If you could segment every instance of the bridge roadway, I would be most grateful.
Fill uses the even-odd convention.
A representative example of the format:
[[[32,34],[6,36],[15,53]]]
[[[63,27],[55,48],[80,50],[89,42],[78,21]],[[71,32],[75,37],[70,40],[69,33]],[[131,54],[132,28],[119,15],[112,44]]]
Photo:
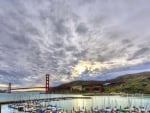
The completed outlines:
[[[7,104],[19,103],[23,103],[29,101],[42,101],[46,102],[51,101],[62,100],[75,99],[91,99],[91,97],[57,97],[53,98],[48,98],[34,99],[30,99],[22,100],[18,100],[6,101],[0,102],[0,113],[1,113],[1,106]]]
[[[45,89],[45,87],[24,87],[22,88],[13,88],[10,90],[15,90],[28,89],[32,89],[41,88]]]

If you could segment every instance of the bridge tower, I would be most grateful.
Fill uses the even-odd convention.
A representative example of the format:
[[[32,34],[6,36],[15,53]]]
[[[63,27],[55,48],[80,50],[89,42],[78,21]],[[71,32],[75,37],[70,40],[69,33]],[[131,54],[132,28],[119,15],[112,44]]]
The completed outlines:
[[[11,83],[9,83],[8,86],[8,93],[11,93]]]
[[[46,78],[45,85],[45,92],[48,93],[50,87],[49,84],[49,74],[46,74]]]

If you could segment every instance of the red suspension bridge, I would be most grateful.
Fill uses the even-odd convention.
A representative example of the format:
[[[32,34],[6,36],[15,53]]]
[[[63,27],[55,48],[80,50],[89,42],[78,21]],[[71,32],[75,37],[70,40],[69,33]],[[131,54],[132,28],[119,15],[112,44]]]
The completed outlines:
[[[50,84],[49,86],[50,81],[50,77],[49,74],[46,74],[45,79],[45,86],[43,87],[33,87],[35,86],[31,87],[23,87],[15,88],[17,87],[13,88],[11,83],[8,84],[8,88],[7,92],[10,93],[13,91],[21,90],[34,89],[40,89],[38,88],[42,89],[45,89],[45,93],[48,93],[50,89]]]
[[[50,76],[51,75],[47,74],[45,76],[45,86],[36,87],[38,86],[34,87],[36,86],[26,87],[22,87],[16,88],[18,87],[12,87],[12,85],[10,82],[8,85],[8,89],[4,91],[10,93],[13,91],[24,91],[31,90],[29,91],[36,90],[45,90],[45,94],[46,93],[50,92],[50,88],[51,90],[52,92],[54,90],[55,91],[56,89],[59,90],[64,90],[62,91],[66,90],[70,90],[73,88],[69,86],[67,86],[57,87],[55,90],[53,89],[54,88],[50,87]],[[95,87],[96,88],[97,88],[100,93],[102,90],[102,84],[100,83],[94,83],[96,84],[93,83],[88,85],[83,85],[80,87],[84,88],[88,88],[89,90],[89,92],[93,93]]]

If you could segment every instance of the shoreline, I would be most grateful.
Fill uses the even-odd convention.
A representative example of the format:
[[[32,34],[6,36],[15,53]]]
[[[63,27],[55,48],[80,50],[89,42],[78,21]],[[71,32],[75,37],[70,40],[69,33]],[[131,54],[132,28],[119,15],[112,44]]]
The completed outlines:
[[[76,95],[89,96],[126,96],[124,97],[131,96],[140,96],[138,97],[145,96],[150,96],[150,94],[146,94],[140,93],[142,94],[137,93],[133,94],[123,93],[46,93],[49,94],[59,94],[72,95]],[[45,93],[40,93],[43,94],[47,94]]]
[[[97,92],[93,93],[47,93],[39,91],[29,91],[30,92],[37,92],[41,94],[55,94],[53,95],[57,94],[55,95],[59,94],[62,95],[60,94],[65,95],[63,94],[68,95],[76,95],[89,96],[141,96],[139,97],[144,96],[150,96],[150,94],[138,93],[133,94],[125,93],[114,93],[116,92],[112,93],[95,93]],[[1,93],[0,91],[0,94],[5,94],[6,92],[5,93]],[[14,94],[12,93],[6,93],[9,94]],[[24,91],[27,92],[28,92],[28,91]]]
[[[100,94],[96,93],[86,93],[88,94],[83,94],[83,96],[91,96],[89,95],[94,96],[126,96],[124,97],[131,96],[140,96],[138,97],[145,96],[150,96],[150,94],[134,94],[120,93],[100,93],[102,94],[98,93]]]

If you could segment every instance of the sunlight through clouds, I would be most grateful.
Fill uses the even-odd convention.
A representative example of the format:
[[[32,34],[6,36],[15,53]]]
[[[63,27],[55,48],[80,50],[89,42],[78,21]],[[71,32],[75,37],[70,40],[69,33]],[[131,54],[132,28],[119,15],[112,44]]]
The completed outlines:
[[[128,0],[122,1],[118,0],[114,1],[108,0],[45,0],[29,0],[23,1],[13,0],[0,0],[0,83],[5,84],[11,82],[14,84],[27,86],[39,84],[44,84],[44,78],[46,73],[51,74],[52,85],[58,85],[61,83],[72,81],[78,79],[84,79],[101,80],[115,77],[127,73],[133,72],[135,73],[141,71],[150,70],[150,34],[149,30],[150,26],[150,18],[149,11],[150,9],[148,0],[143,1],[141,0]]]

